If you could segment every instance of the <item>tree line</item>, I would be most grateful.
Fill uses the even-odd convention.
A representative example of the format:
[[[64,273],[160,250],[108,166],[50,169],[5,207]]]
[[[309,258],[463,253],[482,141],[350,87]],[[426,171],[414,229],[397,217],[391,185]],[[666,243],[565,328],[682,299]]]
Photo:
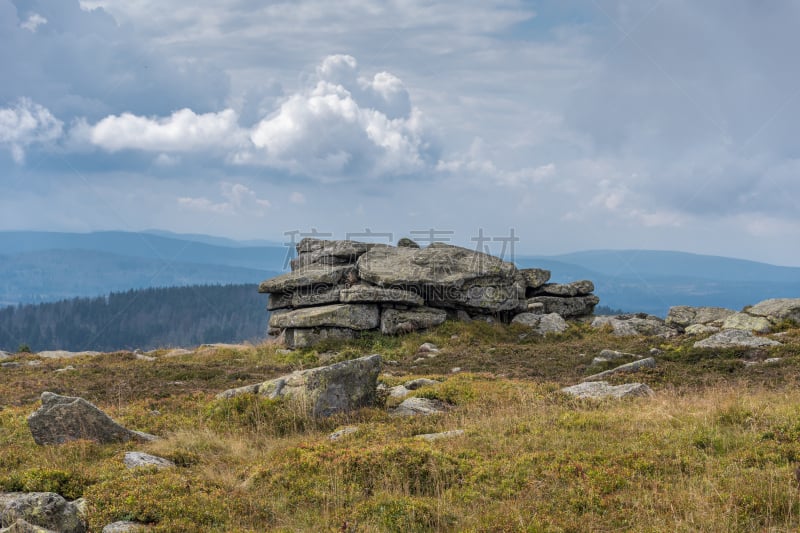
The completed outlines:
[[[20,305],[12,307],[0,308],[0,349],[13,353],[24,345],[35,351],[60,349],[74,351],[92,350],[107,351],[142,349],[146,350],[164,347],[191,347],[206,343],[253,341],[265,338],[268,317],[265,295],[258,294],[256,285],[249,284],[231,285],[199,285],[180,287],[139,289],[112,293],[107,296],[87,298],[75,298],[49,303]]]

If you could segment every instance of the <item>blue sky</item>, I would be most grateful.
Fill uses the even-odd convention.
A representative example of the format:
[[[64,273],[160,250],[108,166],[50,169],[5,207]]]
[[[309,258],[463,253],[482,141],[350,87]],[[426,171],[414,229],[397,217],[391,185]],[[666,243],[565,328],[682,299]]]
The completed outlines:
[[[451,233],[454,242],[467,243],[479,233],[499,239],[515,231],[520,252],[546,254],[601,248],[668,249],[739,257],[785,265],[800,265],[800,178],[800,147],[796,127],[800,113],[800,73],[795,69],[800,5],[794,1],[716,0],[473,1],[375,0],[264,2],[249,0],[82,0],[0,0],[0,228],[67,231],[164,229],[250,239],[283,240],[285,231],[316,229],[340,237],[367,229],[399,236],[431,228]]]

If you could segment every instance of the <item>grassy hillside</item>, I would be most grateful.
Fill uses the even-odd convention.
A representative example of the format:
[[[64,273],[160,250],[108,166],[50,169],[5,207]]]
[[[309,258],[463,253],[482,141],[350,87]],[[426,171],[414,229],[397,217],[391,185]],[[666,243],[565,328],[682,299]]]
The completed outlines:
[[[71,498],[86,497],[93,531],[114,520],[131,519],[151,524],[155,531],[701,531],[794,531],[800,528],[800,493],[795,471],[800,454],[800,328],[790,328],[780,336],[785,345],[758,351],[692,349],[693,339],[621,338],[577,324],[562,335],[539,339],[519,326],[448,323],[431,332],[392,339],[371,334],[353,342],[288,353],[273,345],[200,350],[176,357],[157,351],[155,361],[141,361],[128,352],[71,360],[74,371],[53,372],[66,363],[49,359],[28,367],[35,356],[14,356],[23,366],[0,369],[0,490],[54,490]],[[380,379],[390,386],[419,375],[445,380],[441,385],[419,389],[413,394],[445,400],[452,408],[444,415],[407,419],[390,418],[382,405],[322,420],[308,419],[281,402],[252,397],[216,401],[215,392],[267,379],[294,369],[379,352],[388,360]],[[130,427],[165,437],[152,444],[98,445],[81,441],[57,447],[36,447],[24,423],[44,389],[87,398]],[[634,375],[657,391],[654,397],[611,402],[578,401],[558,391],[603,367],[590,367],[591,360],[603,347],[644,354],[657,347],[657,367]],[[130,449],[172,458],[179,466],[170,470],[126,470],[120,459]],[[415,363],[417,347],[427,340],[443,348],[439,357]],[[463,428],[464,436],[431,442],[420,441],[415,435]],[[358,425],[359,431],[334,443],[327,434],[345,425]],[[747,364],[778,356],[777,364]]]

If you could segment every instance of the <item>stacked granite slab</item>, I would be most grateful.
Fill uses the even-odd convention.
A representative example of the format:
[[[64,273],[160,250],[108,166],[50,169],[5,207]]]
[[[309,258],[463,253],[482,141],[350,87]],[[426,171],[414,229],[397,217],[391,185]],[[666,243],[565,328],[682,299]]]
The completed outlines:
[[[289,347],[307,347],[327,339],[351,339],[363,331],[378,330],[387,335],[406,333],[439,325],[447,319],[491,319],[507,322],[520,313],[559,313],[567,319],[590,315],[599,299],[591,294],[592,282],[584,281],[563,285],[547,283],[551,273],[538,269],[518,269],[512,264],[490,255],[437,242],[423,249],[408,239],[402,239],[397,247],[352,241],[329,241],[306,238],[297,245],[298,257],[291,262],[292,271],[261,283],[259,291],[270,294],[268,308],[271,312],[269,334],[281,336]]]

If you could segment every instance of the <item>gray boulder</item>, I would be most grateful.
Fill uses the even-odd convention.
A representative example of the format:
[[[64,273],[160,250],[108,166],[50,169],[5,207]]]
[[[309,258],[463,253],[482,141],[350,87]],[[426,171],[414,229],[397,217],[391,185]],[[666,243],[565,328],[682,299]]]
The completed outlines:
[[[408,333],[419,330],[433,327],[444,323],[447,317],[446,311],[427,307],[420,307],[408,310],[394,309],[385,309],[382,314],[380,322],[380,331],[385,335],[394,335],[402,333]]]
[[[259,286],[259,293],[279,293],[290,292],[300,288],[324,286],[333,286],[344,282],[354,271],[354,266],[340,266],[312,265],[263,281]]]
[[[755,336],[751,331],[733,329],[726,330],[694,343],[694,347],[699,348],[709,348],[720,349],[737,347],[757,348],[782,345],[780,342],[767,338]]]
[[[746,312],[751,315],[764,317],[774,323],[784,320],[792,320],[800,325],[800,298],[782,298],[778,299],[770,299],[762,301],[747,309]]]
[[[533,329],[538,335],[546,335],[550,333],[562,333],[568,329],[568,324],[561,316],[555,313],[547,314],[522,313],[515,316],[512,320],[512,324],[519,324],[527,326]]]
[[[291,295],[291,307],[296,308],[323,305],[340,302],[340,295],[341,287],[335,287],[331,288],[325,287],[306,287],[294,291]]]
[[[572,297],[542,296],[535,296],[527,299],[527,306],[529,310],[533,307],[542,309],[543,314],[555,313],[560,315],[564,318],[574,318],[592,315],[595,306],[599,303],[600,299],[594,295],[587,295],[585,296]],[[537,304],[541,304],[542,308]]]
[[[292,270],[297,270],[310,265],[345,265],[354,264],[361,255],[371,248],[385,246],[384,244],[366,243],[347,240],[325,240],[310,238],[304,238],[296,246],[298,256],[291,261]]]
[[[702,324],[693,324],[688,326],[684,329],[685,334],[692,336],[707,335],[713,334],[719,332],[721,328],[720,327]]]
[[[126,452],[124,457],[123,462],[127,468],[131,469],[139,467],[148,467],[153,466],[160,469],[175,467],[175,463],[167,459],[142,452],[137,452]]]
[[[336,340],[341,341],[354,339],[359,333],[349,328],[323,327],[315,328],[296,329],[292,328],[284,330],[284,342],[287,347],[291,349],[299,349],[311,347],[327,340]]]
[[[625,373],[637,372],[643,369],[650,368],[655,368],[656,364],[655,359],[651,357],[642,359],[629,363],[586,377],[583,381],[596,381],[616,374]]]
[[[333,432],[334,433],[329,434],[329,440],[334,441],[340,440],[346,436],[353,434],[358,432],[359,430],[358,426],[347,426],[343,428]]]
[[[525,283],[527,289],[534,290],[539,288],[548,282],[551,276],[551,272],[547,270],[535,268],[529,268],[525,269],[520,269],[519,272]]]
[[[251,393],[274,398],[284,397],[296,403],[311,415],[321,417],[328,416],[338,412],[346,412],[374,403],[376,396],[377,378],[381,368],[381,356],[376,354],[327,366],[298,371],[279,378],[255,385],[229,390],[219,394],[217,398],[229,398],[242,394]]]
[[[417,306],[421,306],[424,302],[423,298],[414,292],[396,288],[384,288],[366,285],[357,285],[340,291],[340,301],[343,303],[393,303]]]
[[[683,330],[692,325],[698,324],[720,326],[725,319],[736,312],[729,309],[717,307],[674,306],[669,309],[665,322],[668,326]]]
[[[376,305],[356,304],[336,304],[324,306],[304,308],[285,312],[280,314],[274,313],[270,316],[269,328],[304,328],[327,327],[349,328],[355,330],[365,330],[377,328],[379,324],[379,310]]]
[[[398,241],[397,246],[398,247],[402,247],[419,249],[420,245],[411,239],[409,238],[403,237]]]
[[[639,314],[641,315],[631,315],[599,316],[593,319],[591,326],[595,328],[601,328],[607,326],[611,327],[615,336],[635,336],[639,335],[656,336],[667,338],[677,335],[677,331],[666,325],[664,321],[657,316]]]
[[[618,351],[617,350],[603,349],[598,356],[593,359],[592,364],[598,364],[603,363],[620,359],[627,358],[641,359],[642,357],[635,354]]]
[[[374,248],[360,257],[357,263],[359,278],[382,287],[400,287],[409,289],[422,296],[428,304],[437,307],[460,307],[487,312],[495,312],[518,309],[524,296],[525,286],[515,266],[496,257],[460,247],[439,243],[434,243],[424,249],[404,248]]]
[[[412,397],[406,399],[394,409],[389,412],[393,416],[408,416],[441,414],[446,411],[447,407],[445,403],[439,400],[416,397]]]
[[[149,441],[157,439],[155,436],[125,428],[115,422],[107,415],[92,404],[81,398],[61,396],[50,392],[43,392],[41,396],[42,406],[27,418],[27,422],[35,442],[40,445],[58,444],[79,439],[91,440],[102,443],[123,442],[132,440]]]
[[[61,533],[83,533],[87,531],[87,526],[81,512],[79,502],[69,502],[56,493],[46,492],[35,492],[31,493],[16,493],[0,495],[0,527],[15,527],[10,531],[41,531],[41,529],[25,529],[26,525],[19,523],[24,521],[30,525]]]
[[[562,392],[579,398],[600,399],[612,398],[617,399],[632,397],[651,396],[655,394],[652,389],[646,385],[639,383],[632,383],[614,386],[605,381],[592,381],[561,389]]]
[[[33,525],[22,519],[17,519],[8,527],[0,527],[0,533],[59,533],[52,530]]]
[[[758,333],[768,333],[773,326],[767,318],[760,316],[755,316],[745,313],[734,313],[726,318],[721,326],[723,330],[732,329],[746,330]]]
[[[537,295],[544,295],[566,297],[585,296],[591,294],[594,290],[594,284],[588,280],[582,280],[564,284],[550,283],[542,285],[536,292]]]
[[[439,385],[442,382],[425,378],[416,378],[418,379],[411,380],[403,384],[405,388],[411,391],[416,390],[422,387]]]

